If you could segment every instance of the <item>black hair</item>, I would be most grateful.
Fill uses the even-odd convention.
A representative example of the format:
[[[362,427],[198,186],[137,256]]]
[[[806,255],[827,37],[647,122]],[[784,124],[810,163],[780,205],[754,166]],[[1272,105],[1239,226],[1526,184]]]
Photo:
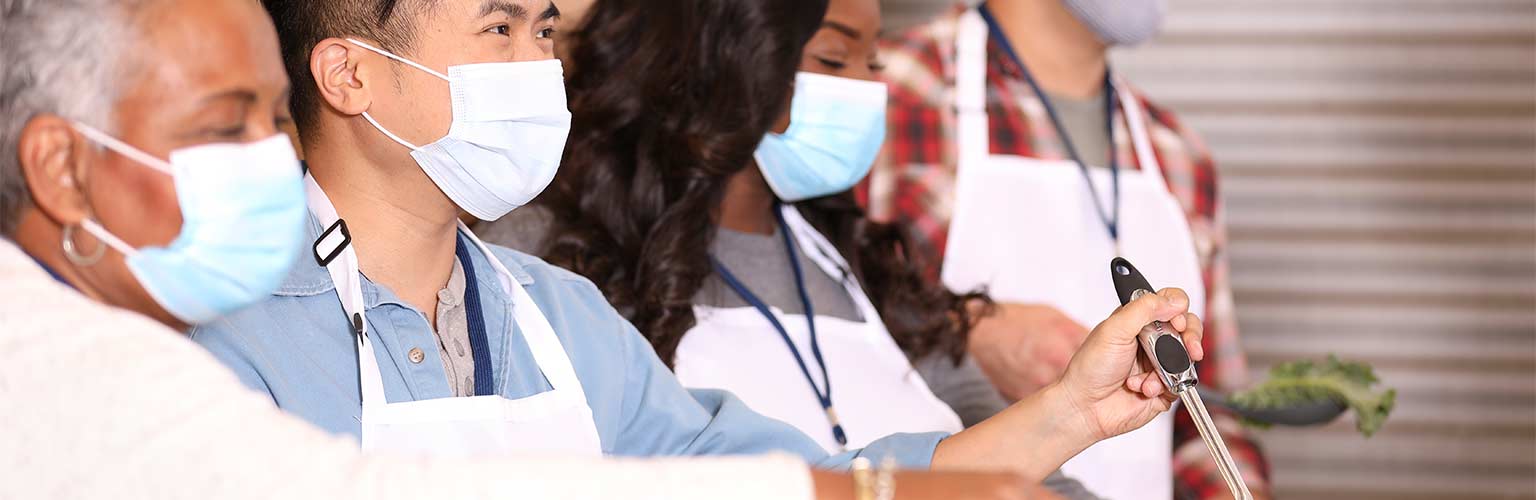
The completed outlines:
[[[382,49],[397,53],[408,53],[415,41],[414,19],[432,4],[434,0],[262,0],[263,5],[272,18],[278,35],[285,67],[292,83],[291,105],[296,125],[302,130],[308,129],[319,115],[321,103],[317,87],[310,69],[310,54],[317,43],[331,37],[357,37],[376,42]]]
[[[542,250],[547,260],[593,279],[617,309],[631,320],[669,365],[684,334],[696,324],[691,300],[713,271],[708,255],[716,230],[712,217],[732,176],[752,165],[758,143],[786,111],[804,47],[818,29],[827,10],[827,0],[599,0],[573,37],[568,88],[574,122],[563,165],[550,190],[536,202],[550,209],[554,224]],[[956,295],[923,278],[908,236],[900,227],[871,223],[849,192],[798,204],[802,212],[850,261],[898,345],[913,359],[939,351],[958,361],[974,318],[967,305],[982,294]]]

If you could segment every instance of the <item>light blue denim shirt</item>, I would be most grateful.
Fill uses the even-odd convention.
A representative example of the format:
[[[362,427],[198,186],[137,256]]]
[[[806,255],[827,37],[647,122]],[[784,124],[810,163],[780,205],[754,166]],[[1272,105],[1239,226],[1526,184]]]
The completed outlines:
[[[492,246],[492,252],[531,296],[555,330],[582,383],[605,454],[623,456],[678,456],[759,453],[773,451],[796,453],[819,467],[842,468],[860,454],[877,461],[889,455],[906,467],[927,468],[942,433],[904,434],[883,438],[862,449],[829,457],[816,443],[791,426],[756,413],[730,393],[712,390],[684,389],[636,329],[614,310],[595,286],[582,277],[511,249]],[[269,394],[279,407],[332,432],[360,436],[361,402],[355,344],[331,278],[311,255],[302,256],[280,289],[268,300],[192,331],[192,338],[233,370],[247,386]],[[375,351],[389,402],[452,397],[432,329],[426,317],[386,288],[363,279],[363,291],[369,332],[377,342]],[[510,315],[511,300],[483,254],[471,250],[482,302],[498,394],[519,400],[551,389]],[[317,221],[309,219],[310,242],[321,232]],[[426,357],[415,364],[407,357],[414,347]]]

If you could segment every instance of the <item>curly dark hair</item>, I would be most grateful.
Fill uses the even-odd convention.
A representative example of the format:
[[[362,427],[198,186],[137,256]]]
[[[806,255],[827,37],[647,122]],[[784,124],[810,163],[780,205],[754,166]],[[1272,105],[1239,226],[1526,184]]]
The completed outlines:
[[[684,334],[696,324],[691,301],[713,271],[708,252],[716,232],[713,216],[733,175],[754,164],[752,155],[763,137],[786,111],[804,46],[819,28],[828,0],[599,0],[572,38],[567,85],[574,121],[562,168],[549,190],[535,202],[549,209],[554,220],[542,253],[549,262],[575,271],[594,281],[617,308],[635,324],[669,365]],[[865,287],[898,345],[913,359],[940,351],[959,361],[975,317],[969,305],[975,299],[990,308],[984,293],[956,295],[924,278],[903,228],[870,222],[850,191],[797,204],[804,216],[842,252]]]

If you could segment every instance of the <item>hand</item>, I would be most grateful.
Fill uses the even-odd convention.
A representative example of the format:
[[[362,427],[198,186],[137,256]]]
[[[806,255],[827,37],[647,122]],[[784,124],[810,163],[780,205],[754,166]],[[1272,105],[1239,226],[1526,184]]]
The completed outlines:
[[[993,313],[977,322],[969,336],[969,351],[983,371],[1004,396],[1011,401],[1019,400],[1060,379],[1073,356],[1089,334],[1089,330],[1054,307],[1042,304],[1027,304],[1008,303],[997,305]]]
[[[1175,396],[1166,389],[1140,348],[1137,337],[1142,328],[1153,321],[1166,321],[1181,337],[1192,360],[1203,360],[1202,336],[1204,327],[1198,317],[1188,312],[1189,298],[1182,290],[1169,288],[1154,294],[1148,294],[1118,309],[1107,319],[1096,327],[1071,361],[1060,383],[1061,394],[1075,411],[1088,435],[1095,442],[1139,428],[1170,407]]]
[[[1004,472],[934,472],[900,471],[895,474],[895,499],[902,500],[1041,500],[1060,498],[1039,485],[1030,483],[1017,474]],[[839,500],[855,498],[852,478],[847,474],[819,471],[813,471],[817,500]]]

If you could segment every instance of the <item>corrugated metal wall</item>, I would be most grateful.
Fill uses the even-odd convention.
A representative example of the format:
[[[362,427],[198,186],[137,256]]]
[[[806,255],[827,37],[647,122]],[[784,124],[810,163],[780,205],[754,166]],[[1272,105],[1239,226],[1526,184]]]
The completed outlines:
[[[1218,160],[1228,203],[1238,315],[1257,380],[1275,362],[1335,354],[1372,363],[1399,394],[1397,410],[1383,432],[1368,440],[1358,437],[1349,421],[1317,429],[1260,432],[1274,465],[1281,498],[1536,498],[1536,0],[1171,0],[1172,12],[1165,35],[1151,46],[1117,54],[1117,68],[1205,134]],[[920,0],[888,0],[888,18],[898,26],[944,5]]]

